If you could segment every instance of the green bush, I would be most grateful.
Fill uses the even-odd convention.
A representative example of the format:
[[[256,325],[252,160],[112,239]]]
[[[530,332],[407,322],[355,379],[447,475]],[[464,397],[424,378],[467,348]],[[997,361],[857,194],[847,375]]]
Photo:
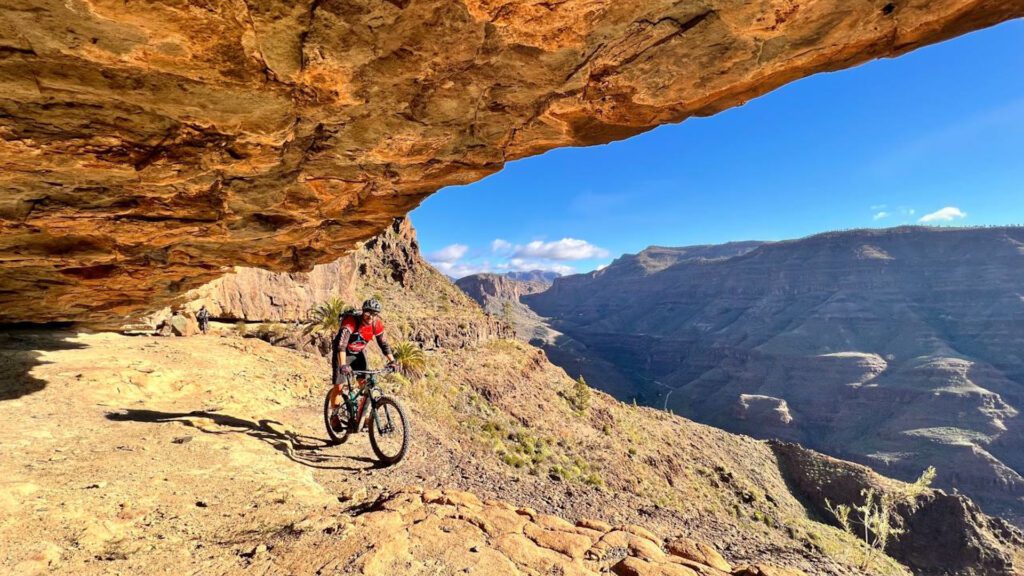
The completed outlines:
[[[407,377],[423,374],[427,366],[427,360],[425,352],[416,344],[412,342],[406,341],[397,344],[394,348],[393,353],[400,372]]]

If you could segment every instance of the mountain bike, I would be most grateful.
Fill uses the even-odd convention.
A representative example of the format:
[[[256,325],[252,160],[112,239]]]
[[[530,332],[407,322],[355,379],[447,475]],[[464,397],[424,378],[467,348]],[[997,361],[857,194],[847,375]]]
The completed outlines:
[[[342,444],[352,434],[368,428],[371,447],[378,458],[385,465],[395,464],[405,456],[409,443],[409,425],[404,409],[393,397],[384,394],[378,385],[378,376],[394,372],[390,367],[382,370],[362,371],[351,371],[345,378],[345,382],[330,386],[324,402],[324,419],[329,437],[334,444]],[[357,388],[352,383],[358,379],[362,379],[362,385]]]

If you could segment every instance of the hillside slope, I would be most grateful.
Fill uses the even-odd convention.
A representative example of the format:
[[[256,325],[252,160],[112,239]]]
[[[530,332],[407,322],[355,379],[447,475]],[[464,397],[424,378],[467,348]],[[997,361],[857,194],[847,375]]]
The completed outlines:
[[[377,469],[364,436],[336,447],[324,444],[320,408],[328,378],[325,358],[241,337],[229,326],[208,337],[155,338],[42,331],[10,331],[0,334],[0,416],[7,424],[0,433],[0,465],[7,472],[0,488],[0,563],[18,574],[62,570],[74,573],[178,573],[185,564],[200,572],[419,574],[451,573],[467,568],[509,573],[594,573],[641,574],[659,568],[669,574],[715,576],[713,549],[745,575],[739,564],[766,562],[815,574],[855,575],[866,551],[854,538],[826,524],[814,498],[826,494],[836,502],[850,502],[860,488],[898,489],[899,484],[853,465],[854,474],[809,451],[795,458],[770,445],[647,408],[625,405],[600,392],[581,389],[536,348],[500,337],[503,329],[409,248],[410,228],[401,223],[354,255],[354,297],[376,295],[384,300],[389,329],[428,348],[428,371],[404,385],[388,384],[411,411],[414,444],[408,458],[397,467]],[[893,551],[922,574],[1011,575],[1020,564],[1022,536],[1001,522],[973,512],[967,499],[929,491],[904,517],[914,528]],[[681,537],[709,543],[702,565],[680,563]],[[883,557],[867,573],[906,574],[907,569]],[[937,544],[963,562],[953,567],[932,562]],[[820,484],[795,482],[809,470]],[[930,536],[937,530],[950,537],[940,542]]]
[[[931,464],[939,469],[938,485],[958,489],[977,499],[987,511],[1024,521],[1024,426],[1018,415],[1024,404],[1024,298],[1024,228],[971,229],[896,228],[824,234],[800,240],[769,244],[725,260],[678,262],[652,271],[639,268],[627,257],[600,272],[558,279],[550,290],[523,299],[593,356],[612,363],[632,379],[614,391],[622,398],[639,397],[641,401],[735,432],[794,440],[831,454],[862,462],[895,477],[911,479]]]

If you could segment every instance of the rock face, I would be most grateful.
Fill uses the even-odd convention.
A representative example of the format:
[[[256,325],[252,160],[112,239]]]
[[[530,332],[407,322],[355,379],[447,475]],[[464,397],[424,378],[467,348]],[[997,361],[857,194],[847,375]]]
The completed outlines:
[[[468,299],[448,284],[421,256],[415,230],[408,218],[396,218],[384,232],[361,245],[359,249],[331,263],[316,266],[310,273],[276,273],[254,268],[242,268],[186,294],[187,309],[196,310],[205,305],[214,317],[221,320],[239,320],[251,323],[299,323],[307,320],[311,309],[331,298],[338,297],[354,307],[369,297],[380,297],[385,303],[385,318],[393,317],[393,312],[416,322],[404,322],[399,336],[428,349],[443,346],[461,348],[495,338],[512,336],[512,327],[500,319],[484,317],[476,310],[466,310],[473,305]],[[318,349],[325,354],[329,349],[328,341],[297,332],[293,333],[278,333],[273,336],[301,349]],[[428,298],[444,298],[448,302],[439,310],[424,310],[422,306]],[[170,311],[162,311],[157,317],[166,315]]]
[[[710,115],[805,76],[896,54],[1022,15],[1024,7],[1016,0],[935,0],[924,2],[862,0],[711,2],[580,0],[552,3],[526,1],[434,0],[131,2],[108,0],[11,0],[0,11],[0,320],[117,322],[140,311],[156,309],[238,265],[299,272],[333,260],[379,232],[442,186],[471,182],[500,169],[506,162],[558,147],[608,142],[695,115]]]
[[[190,307],[197,310],[199,306],[206,305],[213,318],[226,321],[233,320],[277,322],[289,322],[306,320],[312,308],[334,296],[339,296],[349,301],[355,301],[355,258],[350,255],[330,263],[316,266],[308,273],[276,273],[256,268],[238,267],[232,272],[187,294],[186,299],[190,301]]]
[[[684,261],[662,267],[637,266],[647,255],[623,258],[600,272],[561,278],[545,293],[524,297],[526,302],[598,362],[591,367],[585,356],[568,364],[557,354],[548,355],[573,373],[580,370],[594,386],[609,376],[602,362],[612,362],[626,379],[610,390],[624,400],[631,397],[736,432],[798,441],[814,449],[869,465],[888,475],[911,480],[930,464],[938,468],[937,486],[969,493],[986,510],[1024,523],[1024,424],[1018,414],[1024,406],[1024,323],[1024,228],[948,229],[900,228],[890,230],[831,233],[796,241],[766,244],[740,256],[714,261]]]
[[[464,277],[454,282],[459,288],[482,307],[485,311],[510,323],[515,327],[517,337],[526,342],[546,341],[556,335],[546,326],[541,318],[520,301],[523,296],[541,292],[549,288],[554,277],[539,272],[532,273],[496,274],[478,274]]]
[[[185,299],[193,311],[206,304],[212,317],[223,320],[241,320],[249,322],[295,322],[307,320],[311,309],[333,297],[338,297],[355,306],[361,301],[358,289],[360,277],[369,274],[371,270],[379,275],[386,275],[400,282],[418,266],[426,265],[421,261],[415,230],[407,218],[398,218],[378,236],[362,244],[358,250],[332,262],[315,266],[309,273],[277,273],[257,268],[238,267],[231,273],[186,294]]]
[[[522,296],[541,292],[549,288],[554,278],[548,280],[543,276],[514,276],[503,274],[484,273],[467,276],[457,280],[455,284],[487,311],[493,314],[499,314],[503,313],[505,303],[516,304]]]
[[[985,517],[973,502],[961,495],[949,495],[939,491],[929,491],[910,505],[902,505],[897,510],[899,525],[906,529],[906,533],[891,542],[885,551],[913,566],[917,575],[972,574],[982,575],[1013,574],[1019,548],[1024,542],[1024,534],[1002,519]],[[782,468],[795,487],[823,517],[831,517],[828,506],[862,504],[861,491],[869,487],[882,492],[893,489],[891,481],[881,477],[865,467],[828,457],[789,443],[772,442],[772,447],[779,456]]]

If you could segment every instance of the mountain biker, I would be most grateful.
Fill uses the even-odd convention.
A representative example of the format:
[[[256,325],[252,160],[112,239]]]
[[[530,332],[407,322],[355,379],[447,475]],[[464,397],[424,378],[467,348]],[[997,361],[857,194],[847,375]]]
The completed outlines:
[[[382,352],[388,360],[388,367],[395,368],[396,361],[384,332],[384,323],[380,316],[382,305],[375,297],[363,302],[360,315],[345,315],[332,344],[332,384],[339,385],[343,380],[343,376],[347,376],[354,371],[366,371],[368,367],[364,351],[369,341],[375,338]]]

